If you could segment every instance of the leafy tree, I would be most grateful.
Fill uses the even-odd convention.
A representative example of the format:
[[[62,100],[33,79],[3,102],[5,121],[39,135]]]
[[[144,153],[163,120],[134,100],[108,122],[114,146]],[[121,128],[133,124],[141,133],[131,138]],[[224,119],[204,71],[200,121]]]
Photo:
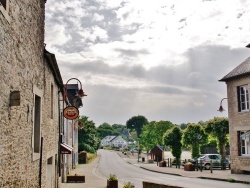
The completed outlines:
[[[207,141],[207,135],[205,132],[204,127],[199,124],[188,124],[186,129],[184,130],[183,135],[183,144],[186,145],[191,146],[192,156],[192,158],[195,158],[199,156],[200,152],[200,146],[206,143]]]
[[[155,122],[155,128],[154,130],[156,138],[155,138],[157,141],[156,145],[163,145],[164,143],[162,138],[165,132],[173,127],[174,127],[174,123],[173,125],[170,121],[158,121],[160,122]]]
[[[187,128],[187,124],[183,123],[180,125],[181,130],[182,129],[183,130]]]
[[[218,146],[219,152],[222,156],[223,161],[224,160],[226,156],[226,152],[225,148],[228,141],[229,127],[229,123],[227,118],[219,117],[215,117],[215,118],[208,121],[205,130],[207,133],[211,133],[218,141]]]
[[[98,136],[97,130],[95,126],[95,124],[92,120],[88,120],[88,117],[86,116],[81,116],[79,119],[79,121],[82,125],[83,123],[83,128],[78,130],[78,148],[79,152],[84,150],[88,152],[94,153],[99,147],[100,143],[100,140]]]
[[[143,116],[140,115],[136,116],[135,116],[129,119],[126,123],[127,128],[130,130],[135,130],[137,132],[137,136],[139,137],[142,131],[143,126],[147,124],[148,124],[148,120]]]
[[[113,124],[112,127],[114,130],[118,130],[116,129],[120,130],[125,128],[125,126],[120,124]]]
[[[174,126],[170,121],[163,121],[155,122],[157,121],[153,121],[148,124],[144,126],[142,132],[140,136],[140,145],[146,148],[147,148],[147,150],[151,149],[156,145],[164,145],[163,139],[162,138],[165,132],[170,129]]]
[[[170,146],[172,155],[176,158],[177,162],[178,165],[181,157],[182,149],[182,142],[181,144],[182,136],[182,132],[180,128],[176,126],[174,126],[174,127],[166,132],[165,133],[163,136],[163,140],[165,144],[165,145]]]
[[[119,134],[120,133],[113,129],[113,128],[110,124],[106,123],[104,123],[100,125],[97,129],[98,132],[101,139],[109,135],[111,135],[118,136]]]
[[[153,121],[148,124],[144,126],[142,132],[140,136],[140,145],[148,150],[152,149],[156,144],[157,146],[157,141],[156,137],[157,137],[155,134],[155,121]]]

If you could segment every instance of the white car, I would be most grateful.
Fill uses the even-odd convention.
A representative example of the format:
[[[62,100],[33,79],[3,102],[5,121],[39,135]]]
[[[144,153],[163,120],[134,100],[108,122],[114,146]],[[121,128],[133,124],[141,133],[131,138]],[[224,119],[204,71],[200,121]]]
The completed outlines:
[[[208,170],[209,168],[210,170],[211,164],[211,160],[212,162],[213,169],[214,168],[220,168],[222,167],[221,163],[222,158],[220,154],[202,154],[202,156],[201,156],[197,159],[198,161],[198,165],[199,167],[202,163],[202,167]],[[227,158],[222,162],[225,164],[226,168],[230,168],[230,162],[228,158]]]

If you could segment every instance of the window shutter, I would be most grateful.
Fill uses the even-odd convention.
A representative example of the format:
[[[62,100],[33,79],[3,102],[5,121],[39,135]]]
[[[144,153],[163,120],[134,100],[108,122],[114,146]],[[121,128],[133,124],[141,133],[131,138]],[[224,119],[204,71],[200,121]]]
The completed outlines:
[[[241,106],[240,97],[240,88],[238,85],[237,90],[237,98],[238,108],[238,112],[242,111],[241,110]]]
[[[241,131],[237,131],[237,137],[238,151],[238,156],[241,156]]]

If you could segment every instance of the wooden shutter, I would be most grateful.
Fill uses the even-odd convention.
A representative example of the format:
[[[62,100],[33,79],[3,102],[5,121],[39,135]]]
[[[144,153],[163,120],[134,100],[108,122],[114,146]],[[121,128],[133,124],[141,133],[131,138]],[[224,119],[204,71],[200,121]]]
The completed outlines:
[[[238,152],[238,156],[241,156],[241,131],[237,131],[237,138]]]
[[[238,112],[242,111],[241,110],[241,104],[240,100],[241,102],[240,97],[240,88],[238,85],[237,90],[237,98],[238,108]]]

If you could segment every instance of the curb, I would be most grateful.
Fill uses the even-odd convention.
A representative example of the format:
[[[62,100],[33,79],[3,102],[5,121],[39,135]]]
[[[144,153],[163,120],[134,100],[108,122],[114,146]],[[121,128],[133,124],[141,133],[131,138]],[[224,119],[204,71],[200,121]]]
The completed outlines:
[[[190,178],[194,178],[205,179],[212,180],[223,181],[231,183],[239,183],[246,184],[250,184],[250,182],[245,181],[237,180],[232,179],[231,181],[228,179],[215,178],[207,177],[188,177]],[[145,170],[146,170],[158,173],[173,175],[178,176],[187,177],[189,176],[180,175],[182,174],[170,173],[164,172],[153,170],[140,166],[139,167],[141,168]],[[130,164],[132,164],[131,162]]]
[[[196,178],[203,179],[214,180],[227,182],[231,183],[235,183],[250,184],[250,182],[246,181],[238,180],[236,180],[232,178],[230,179],[231,178],[225,179],[220,178],[204,177],[189,177],[192,178]],[[172,175],[177,176],[188,177],[190,176],[187,176],[175,173],[162,172],[160,171],[150,169],[140,166],[139,163],[137,164],[132,163],[128,161],[127,162],[127,163],[138,167],[143,169],[146,170],[158,173]],[[117,153],[120,157],[122,157],[121,155]],[[130,158],[128,155],[127,158]]]

